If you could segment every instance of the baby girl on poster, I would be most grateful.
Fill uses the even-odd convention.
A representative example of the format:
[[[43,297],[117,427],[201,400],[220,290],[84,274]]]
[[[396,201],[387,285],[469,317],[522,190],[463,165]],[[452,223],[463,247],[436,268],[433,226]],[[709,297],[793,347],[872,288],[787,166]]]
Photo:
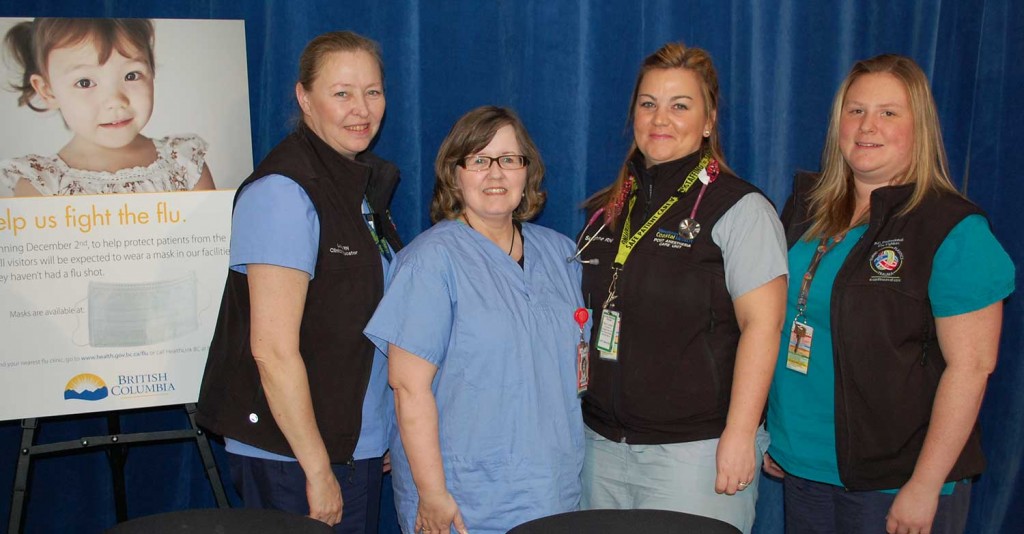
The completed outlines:
[[[20,82],[12,85],[19,94],[18,103],[38,112],[59,110],[73,137],[55,156],[33,154],[0,162],[0,196],[28,196],[214,190],[214,182],[205,161],[207,142],[195,135],[170,136],[152,139],[140,133],[152,117],[154,98],[154,31],[152,22],[146,19],[102,19],[38,18],[33,21],[19,23],[8,31],[5,39],[8,52],[23,70]]]

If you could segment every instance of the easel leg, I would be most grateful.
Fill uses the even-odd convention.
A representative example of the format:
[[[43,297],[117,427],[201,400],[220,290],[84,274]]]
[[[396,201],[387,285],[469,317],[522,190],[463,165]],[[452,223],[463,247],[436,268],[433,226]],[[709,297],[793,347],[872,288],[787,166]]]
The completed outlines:
[[[204,431],[198,427],[195,416],[196,410],[196,405],[192,403],[185,404],[191,427],[196,433],[196,440],[197,444],[207,476],[214,494],[215,499],[219,508],[229,508],[230,506],[223,487],[208,438]]]
[[[17,465],[10,511],[8,534],[21,534],[21,523],[27,498],[27,489],[31,459],[31,450],[37,425],[37,418],[23,419],[21,425],[23,430]]]
[[[118,444],[110,446],[107,452],[109,465],[111,469],[116,517],[118,523],[126,521],[128,517],[126,497],[125,468],[127,449],[127,445]],[[108,432],[112,443],[118,442],[121,431],[119,414],[111,411],[107,416]]]
[[[195,440],[218,507],[230,508],[208,438],[203,430],[198,427],[195,419],[196,407],[193,402],[185,405],[191,428],[187,429],[121,434],[120,413],[107,413],[109,435],[83,437],[75,440],[35,445],[34,440],[40,421],[36,418],[22,420],[22,437],[12,496],[8,529],[8,534],[20,534],[27,501],[27,491],[32,456],[50,455],[85,450],[95,447],[108,447],[108,459],[111,469],[117,519],[120,523],[127,520],[126,486],[124,473],[127,454],[129,445],[173,441]]]

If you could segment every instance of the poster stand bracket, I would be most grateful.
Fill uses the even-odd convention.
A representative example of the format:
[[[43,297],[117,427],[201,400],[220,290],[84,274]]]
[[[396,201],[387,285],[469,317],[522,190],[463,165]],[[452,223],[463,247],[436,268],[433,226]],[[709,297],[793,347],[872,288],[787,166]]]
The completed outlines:
[[[229,504],[216,465],[207,435],[196,423],[196,406],[193,402],[182,405],[189,418],[189,429],[156,431],[124,434],[120,432],[120,411],[106,413],[108,435],[89,436],[67,441],[35,445],[34,441],[40,425],[40,418],[24,418],[21,423],[22,433],[11,504],[8,532],[12,534],[20,534],[28,493],[31,462],[34,457],[70,454],[102,448],[106,450],[111,469],[117,522],[127,521],[127,501],[124,470],[129,445],[194,440],[199,450],[205,473],[209,480],[218,508],[229,508]]]

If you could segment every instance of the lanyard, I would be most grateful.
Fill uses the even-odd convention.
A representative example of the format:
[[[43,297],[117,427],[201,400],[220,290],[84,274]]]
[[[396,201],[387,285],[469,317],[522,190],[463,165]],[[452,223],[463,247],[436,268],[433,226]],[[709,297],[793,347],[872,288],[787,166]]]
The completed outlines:
[[[797,311],[796,320],[803,318],[807,305],[808,297],[811,284],[822,257],[846,237],[847,230],[830,239],[825,237],[821,238],[809,265],[807,270],[802,278],[799,295],[797,301]]]
[[[376,223],[379,219],[369,206],[368,200],[364,198],[363,203],[364,211],[363,215],[372,237],[381,255],[389,262],[393,259],[390,248],[386,241],[376,232]]]
[[[636,195],[631,198],[623,226],[619,245],[614,264],[619,270],[625,264],[633,248],[660,219],[693,185],[697,181],[700,174],[708,165],[711,160],[709,153],[705,153],[701,158],[699,163],[687,176],[680,188],[639,228],[635,234],[630,235],[630,218],[636,199]]]

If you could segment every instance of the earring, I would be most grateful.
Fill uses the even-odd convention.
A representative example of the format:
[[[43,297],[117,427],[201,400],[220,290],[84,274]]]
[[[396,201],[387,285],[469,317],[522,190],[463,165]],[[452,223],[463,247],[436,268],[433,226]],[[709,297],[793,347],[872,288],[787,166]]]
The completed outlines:
[[[707,138],[708,137],[710,136],[710,130],[706,130],[703,132],[703,136]]]

